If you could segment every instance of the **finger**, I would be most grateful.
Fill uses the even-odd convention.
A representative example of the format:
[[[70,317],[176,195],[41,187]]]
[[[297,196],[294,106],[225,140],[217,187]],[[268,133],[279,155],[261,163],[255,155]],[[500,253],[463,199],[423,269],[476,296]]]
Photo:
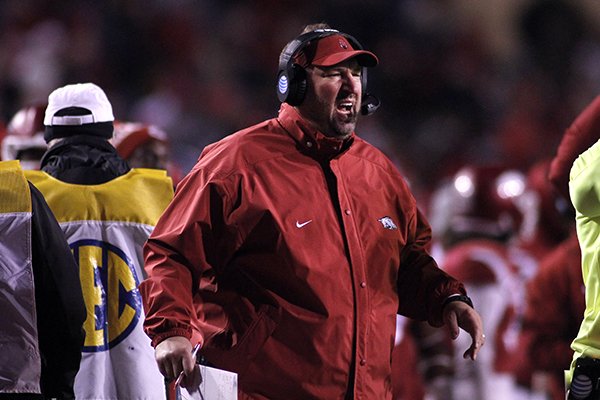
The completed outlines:
[[[172,365],[173,374],[173,378],[176,379],[183,371],[184,375],[185,373],[182,363],[182,360],[173,360]]]
[[[193,355],[190,353],[186,353],[182,359],[182,366],[184,373],[186,376],[191,374],[194,370],[195,364],[195,358],[191,356]]]
[[[163,364],[163,363],[157,361],[158,368],[160,373],[166,378],[168,378],[168,373],[166,369]]]
[[[199,369],[199,367],[196,363],[193,370],[190,373],[186,375],[182,381],[182,386],[188,389],[198,388],[201,382],[201,377]]]
[[[450,335],[451,335],[452,339],[456,339],[458,337],[459,333],[459,328],[457,318],[457,316],[455,312],[448,312],[446,316],[446,320],[445,322],[447,327],[448,327]]]
[[[160,364],[163,367],[159,367],[159,369],[163,375],[163,376],[169,380],[171,380],[175,379],[176,375],[174,371],[172,363],[167,361]]]
[[[176,366],[176,373],[178,384],[184,387],[189,387],[193,375],[195,364],[195,360],[190,353],[185,353],[180,360],[180,361]]]
[[[467,350],[463,355],[464,360],[465,359],[469,358],[473,360],[476,360],[477,356],[478,353],[485,342],[485,336],[484,334],[480,334],[473,338],[471,346]]]
[[[474,350],[474,346],[472,346],[467,349],[463,355],[464,360],[465,359],[469,358],[472,360],[476,360],[476,354]]]
[[[183,365],[183,359],[176,356],[170,355],[165,361],[165,368],[168,373],[168,378],[172,380],[177,379],[184,369],[182,363]]]
[[[155,351],[155,358],[158,365],[159,370],[164,377],[170,380],[174,379],[174,375],[173,364],[171,358],[166,356],[163,351]]]

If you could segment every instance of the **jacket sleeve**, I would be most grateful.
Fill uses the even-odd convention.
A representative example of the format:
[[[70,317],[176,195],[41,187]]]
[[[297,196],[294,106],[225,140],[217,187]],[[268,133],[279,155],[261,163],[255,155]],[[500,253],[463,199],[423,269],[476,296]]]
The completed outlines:
[[[442,306],[447,297],[454,294],[466,294],[466,290],[462,284],[439,268],[434,259],[427,253],[426,248],[431,239],[431,229],[421,212],[417,210],[414,220],[409,222],[413,225],[410,229],[415,233],[411,240],[407,243],[402,252],[400,270],[398,280],[398,290],[400,301],[399,314],[418,320],[426,320],[433,326],[438,327],[442,325]]]
[[[228,228],[227,201],[230,196],[218,179],[209,180],[201,170],[195,169],[181,181],[173,199],[162,215],[144,247],[145,269],[148,277],[139,285],[144,304],[145,316],[144,328],[154,346],[170,336],[183,336],[195,341],[204,341],[211,328],[195,329],[203,322],[197,321],[195,316],[202,313],[202,302],[199,294],[200,288],[204,293],[217,291],[217,272],[220,266],[225,264],[229,254],[233,254],[233,247],[236,242],[236,231]]]
[[[548,177],[553,184],[562,195],[569,200],[569,174],[573,163],[579,155],[595,143],[600,137],[600,96],[597,96],[583,111],[574,121],[566,131],[558,147],[557,152],[551,163]]]
[[[82,327],[86,314],[79,276],[78,267],[61,229],[41,194],[33,185],[29,184],[31,192],[32,206],[32,256],[35,286],[40,350],[42,357],[42,372],[41,383],[44,394],[49,398],[74,398],[73,389],[74,378],[79,369],[84,336]]]

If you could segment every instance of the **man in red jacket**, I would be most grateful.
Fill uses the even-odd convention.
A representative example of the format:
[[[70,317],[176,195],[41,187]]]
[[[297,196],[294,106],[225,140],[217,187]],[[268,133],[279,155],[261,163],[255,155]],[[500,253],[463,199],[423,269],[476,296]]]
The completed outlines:
[[[162,216],[145,247],[147,278],[140,286],[146,311],[145,329],[155,347],[156,360],[165,377],[190,376],[194,366],[190,352],[194,342],[203,345],[200,354],[213,366],[238,373],[239,399],[392,399],[391,354],[394,343],[396,313],[438,326],[447,325],[454,339],[462,327],[473,339],[463,357],[475,359],[484,339],[481,319],[470,303],[462,284],[442,271],[426,251],[432,233],[402,175],[383,154],[354,133],[359,113],[369,114],[377,108],[377,101],[366,93],[366,68],[376,66],[378,59],[350,36],[320,24],[310,26],[284,48],[279,62],[278,95],[283,104],[277,117],[240,131],[206,148],[194,168],[180,183],[174,199]]]

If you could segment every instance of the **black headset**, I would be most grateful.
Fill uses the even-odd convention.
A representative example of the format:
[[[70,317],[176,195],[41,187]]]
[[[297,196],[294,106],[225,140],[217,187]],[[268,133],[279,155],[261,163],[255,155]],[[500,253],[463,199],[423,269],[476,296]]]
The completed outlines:
[[[277,82],[277,94],[280,102],[285,102],[293,106],[301,104],[305,97],[307,88],[306,71],[302,66],[293,61],[294,56],[307,46],[311,41],[333,35],[342,35],[349,41],[355,50],[364,50],[363,46],[352,36],[333,29],[319,29],[302,34],[294,39],[286,45],[280,55]],[[379,99],[372,95],[366,92],[367,82],[367,67],[361,67],[361,87],[362,95],[361,114],[365,115],[369,115],[375,112],[380,105]]]

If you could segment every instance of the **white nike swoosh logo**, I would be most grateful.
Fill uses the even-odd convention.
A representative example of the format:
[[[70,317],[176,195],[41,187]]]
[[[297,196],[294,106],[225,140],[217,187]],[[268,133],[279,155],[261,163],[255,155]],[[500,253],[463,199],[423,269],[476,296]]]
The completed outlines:
[[[297,228],[301,228],[312,222],[312,220],[308,220],[308,221],[301,223],[297,221],[296,222],[296,226]]]

